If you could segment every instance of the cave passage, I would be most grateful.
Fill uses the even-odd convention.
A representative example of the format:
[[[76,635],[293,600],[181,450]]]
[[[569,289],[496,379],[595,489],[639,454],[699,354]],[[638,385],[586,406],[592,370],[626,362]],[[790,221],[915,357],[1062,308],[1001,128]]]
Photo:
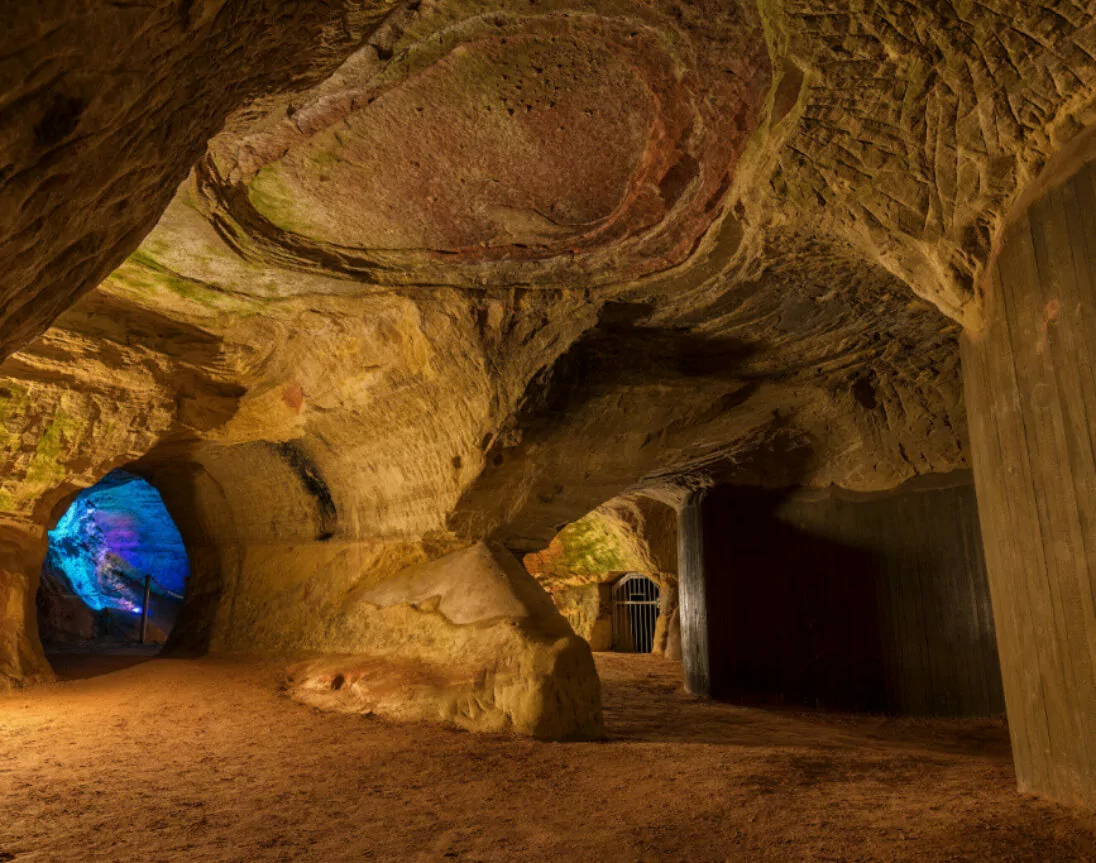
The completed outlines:
[[[157,490],[145,480],[123,470],[114,470],[95,485],[79,493],[48,535],[48,547],[38,594],[39,631],[45,646],[133,644],[140,642],[142,615],[147,612],[144,643],[163,644],[173,627],[185,590],[190,567],[182,539]],[[149,581],[149,603],[145,611],[146,576]]]

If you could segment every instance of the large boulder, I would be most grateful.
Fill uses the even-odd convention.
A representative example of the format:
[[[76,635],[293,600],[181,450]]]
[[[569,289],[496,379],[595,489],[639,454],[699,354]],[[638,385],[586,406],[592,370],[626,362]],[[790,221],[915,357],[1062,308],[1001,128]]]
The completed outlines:
[[[517,733],[544,739],[588,739],[603,736],[600,687],[589,646],[573,632],[545,592],[510,553],[497,544],[482,542],[434,561],[416,566],[352,596],[345,617],[343,640],[358,647],[352,652],[305,661],[290,669],[287,687],[293,698],[322,709],[373,714],[403,721],[427,720],[451,723],[467,730]]]

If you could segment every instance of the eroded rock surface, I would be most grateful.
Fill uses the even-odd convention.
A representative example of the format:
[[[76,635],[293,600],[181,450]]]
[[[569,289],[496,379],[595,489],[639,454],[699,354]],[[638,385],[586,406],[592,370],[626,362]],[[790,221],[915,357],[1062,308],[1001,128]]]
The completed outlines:
[[[375,714],[395,719],[445,721],[473,731],[509,731],[549,739],[598,738],[603,732],[599,683],[589,647],[571,631],[544,592],[514,558],[501,547],[480,543],[432,562],[413,567],[375,587],[352,594],[337,638],[355,655],[329,656],[298,665],[290,670],[288,689],[295,698],[321,708]]]
[[[27,6],[14,19],[0,108],[18,118],[0,149],[3,195],[0,286],[3,344],[19,345],[53,319],[52,327],[0,366],[0,529],[6,675],[18,680],[42,667],[29,614],[45,532],[64,498],[124,464],[158,486],[186,541],[194,575],[176,637],[177,647],[265,653],[358,652],[344,637],[348,597],[486,539],[521,553],[541,551],[567,525],[621,494],[673,495],[708,482],[878,490],[968,463],[956,341],[960,325],[979,325],[981,275],[1004,213],[1049,156],[1090,122],[1096,90],[1096,30],[1087,7],[1021,3],[763,3],[544,0],[535,4],[425,0],[411,4],[188,4]],[[79,302],[53,317],[130,251],[176,193],[142,246]],[[156,58],[155,88],[117,67],[116,56],[143,70]]]
[[[5,356],[35,336],[79,296],[96,285],[131,253],[157,221],[179,183],[232,113],[254,101],[323,80],[369,34],[392,3],[303,2],[287,5],[276,0],[198,0],[191,2],[114,3],[103,0],[49,1],[34,4],[4,3],[0,72],[0,286],[0,356]]]
[[[45,554],[44,541],[35,542],[34,537],[10,527],[0,529],[0,603],[0,683],[0,693],[22,685],[52,680],[54,675],[43,654],[38,632],[35,602],[41,564]]]

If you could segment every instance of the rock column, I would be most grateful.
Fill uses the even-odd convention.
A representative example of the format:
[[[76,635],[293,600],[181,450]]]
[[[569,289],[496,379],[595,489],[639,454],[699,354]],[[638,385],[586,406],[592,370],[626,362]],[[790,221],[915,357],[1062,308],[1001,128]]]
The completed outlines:
[[[1020,789],[1070,803],[1096,807],[1096,169],[1090,164],[1052,189],[1014,220],[1004,236],[991,276],[983,331],[964,335],[963,362],[975,475],[1011,735]]]
[[[686,690],[695,695],[711,695],[710,673],[708,608],[703,535],[703,491],[689,495],[680,511],[678,524],[680,625],[682,657]]]
[[[0,525],[0,693],[20,685],[53,679],[52,671],[42,651],[38,635],[35,598],[44,551],[44,539],[28,532]]]

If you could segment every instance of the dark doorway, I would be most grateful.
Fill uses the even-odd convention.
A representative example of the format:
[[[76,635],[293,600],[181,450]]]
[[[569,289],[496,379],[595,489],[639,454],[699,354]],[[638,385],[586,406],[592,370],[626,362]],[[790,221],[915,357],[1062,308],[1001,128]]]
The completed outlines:
[[[174,626],[190,570],[181,536],[154,486],[127,471],[115,470],[76,497],[50,534],[37,600],[39,629],[46,651],[71,648],[162,644]]]
[[[614,586],[612,593],[613,650],[619,652],[650,653],[653,649],[655,628],[659,613],[659,601],[660,589],[654,581],[638,573],[630,573],[621,578]]]
[[[702,498],[700,526],[691,528],[701,547],[700,600],[707,615],[702,620],[706,668],[708,692],[716,698],[754,699],[836,709],[919,715],[986,716],[1003,712],[1003,700],[974,490],[967,473],[916,479],[893,491],[860,494],[835,488],[768,490],[723,486],[712,489]]]

